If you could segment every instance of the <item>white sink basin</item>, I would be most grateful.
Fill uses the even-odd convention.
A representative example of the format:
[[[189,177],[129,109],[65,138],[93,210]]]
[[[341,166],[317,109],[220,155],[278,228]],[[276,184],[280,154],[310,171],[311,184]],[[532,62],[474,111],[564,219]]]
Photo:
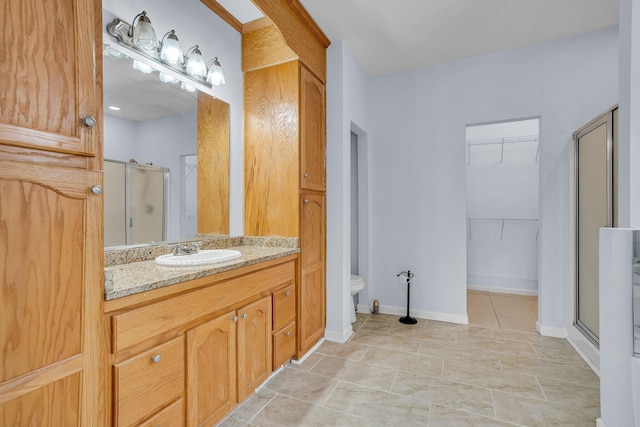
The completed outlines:
[[[160,256],[155,259],[155,263],[161,265],[177,267],[180,266],[196,266],[224,262],[242,257],[242,253],[236,250],[222,249],[216,249],[214,250],[202,250],[197,253],[189,255],[177,255],[169,254]]]

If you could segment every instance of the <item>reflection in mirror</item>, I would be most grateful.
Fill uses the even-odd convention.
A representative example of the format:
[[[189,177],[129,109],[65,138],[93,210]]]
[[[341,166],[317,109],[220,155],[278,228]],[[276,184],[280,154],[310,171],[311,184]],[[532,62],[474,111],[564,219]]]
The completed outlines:
[[[201,127],[211,122],[210,109],[204,110],[200,105],[214,103],[228,105],[207,95],[189,91],[179,82],[163,82],[158,72],[145,73],[145,68],[122,53],[105,46],[104,61],[104,158],[118,162],[127,168],[124,177],[115,177],[117,168],[105,162],[105,246],[146,243],[150,241],[167,240],[172,241],[193,238],[197,231],[197,171],[197,156],[200,149],[206,153],[209,145],[216,144],[215,135],[202,133]],[[155,230],[139,234],[134,227],[141,224],[133,218],[133,207],[141,203],[140,196],[134,196],[134,171],[150,171],[151,167],[166,171],[165,190],[158,193],[167,195],[158,204],[165,210],[154,209]],[[214,118],[218,123],[222,122],[227,129],[226,142],[226,163],[221,170],[228,170],[228,113],[226,117]],[[209,183],[201,183],[204,189],[221,185],[210,181],[217,178],[208,175]],[[117,213],[114,203],[125,208],[125,213]],[[229,210],[224,201],[217,206],[218,210]],[[201,231],[206,233],[221,232],[220,228]],[[150,198],[149,189],[143,189],[143,197]],[[206,201],[211,212],[215,212],[216,206]],[[133,168],[134,164],[148,168]],[[212,165],[200,165],[208,170]],[[219,214],[228,219],[228,213]],[[228,177],[224,183],[228,188]]]

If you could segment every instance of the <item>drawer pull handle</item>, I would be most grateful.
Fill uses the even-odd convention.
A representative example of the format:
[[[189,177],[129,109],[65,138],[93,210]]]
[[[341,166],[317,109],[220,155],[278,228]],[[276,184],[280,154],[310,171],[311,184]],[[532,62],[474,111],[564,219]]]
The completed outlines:
[[[284,335],[286,336],[290,336],[291,334],[291,332],[290,331],[286,331]]]
[[[152,358],[151,358],[154,363],[159,363],[161,360],[161,356],[158,354],[154,355],[153,354]]]
[[[285,296],[286,297],[290,296],[290,291],[286,291],[284,294]]]
[[[242,318],[245,319],[249,316],[245,313],[243,315],[242,313]]]
[[[237,316],[233,316],[232,319],[235,323],[236,322],[238,321],[238,317]]]

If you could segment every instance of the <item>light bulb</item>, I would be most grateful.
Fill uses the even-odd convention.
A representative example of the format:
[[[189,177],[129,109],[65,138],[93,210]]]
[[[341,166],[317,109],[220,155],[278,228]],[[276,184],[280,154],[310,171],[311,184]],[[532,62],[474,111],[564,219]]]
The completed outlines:
[[[187,73],[195,77],[200,79],[204,79],[207,75],[207,71],[206,64],[198,47],[198,45],[196,45],[188,50],[192,52],[187,56],[186,69]]]
[[[158,41],[150,20],[146,15],[146,11],[144,11],[135,18],[134,17],[133,39],[134,44],[152,56],[157,57]],[[138,19],[137,23],[135,22],[137,17]]]
[[[172,30],[166,34],[163,39],[160,56],[161,60],[169,64],[177,66],[182,64],[184,60],[183,55],[178,38],[177,37],[174,30]]]
[[[225,79],[223,71],[216,56],[212,61],[213,63],[209,69],[207,76],[207,82],[215,86],[224,85],[225,83]]]
[[[178,83],[179,81],[178,79],[161,72],[159,74],[159,80],[165,83]]]
[[[181,89],[185,90],[188,92],[192,93],[196,92],[196,89],[194,87],[184,83],[181,83]]]

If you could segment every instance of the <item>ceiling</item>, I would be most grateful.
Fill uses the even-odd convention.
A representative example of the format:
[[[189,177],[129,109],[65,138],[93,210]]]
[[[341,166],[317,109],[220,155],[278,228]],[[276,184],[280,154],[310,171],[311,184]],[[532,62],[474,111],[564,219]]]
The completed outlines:
[[[618,0],[337,0],[299,0],[331,41],[343,40],[367,74],[373,77],[461,59],[599,30],[618,25]]]

